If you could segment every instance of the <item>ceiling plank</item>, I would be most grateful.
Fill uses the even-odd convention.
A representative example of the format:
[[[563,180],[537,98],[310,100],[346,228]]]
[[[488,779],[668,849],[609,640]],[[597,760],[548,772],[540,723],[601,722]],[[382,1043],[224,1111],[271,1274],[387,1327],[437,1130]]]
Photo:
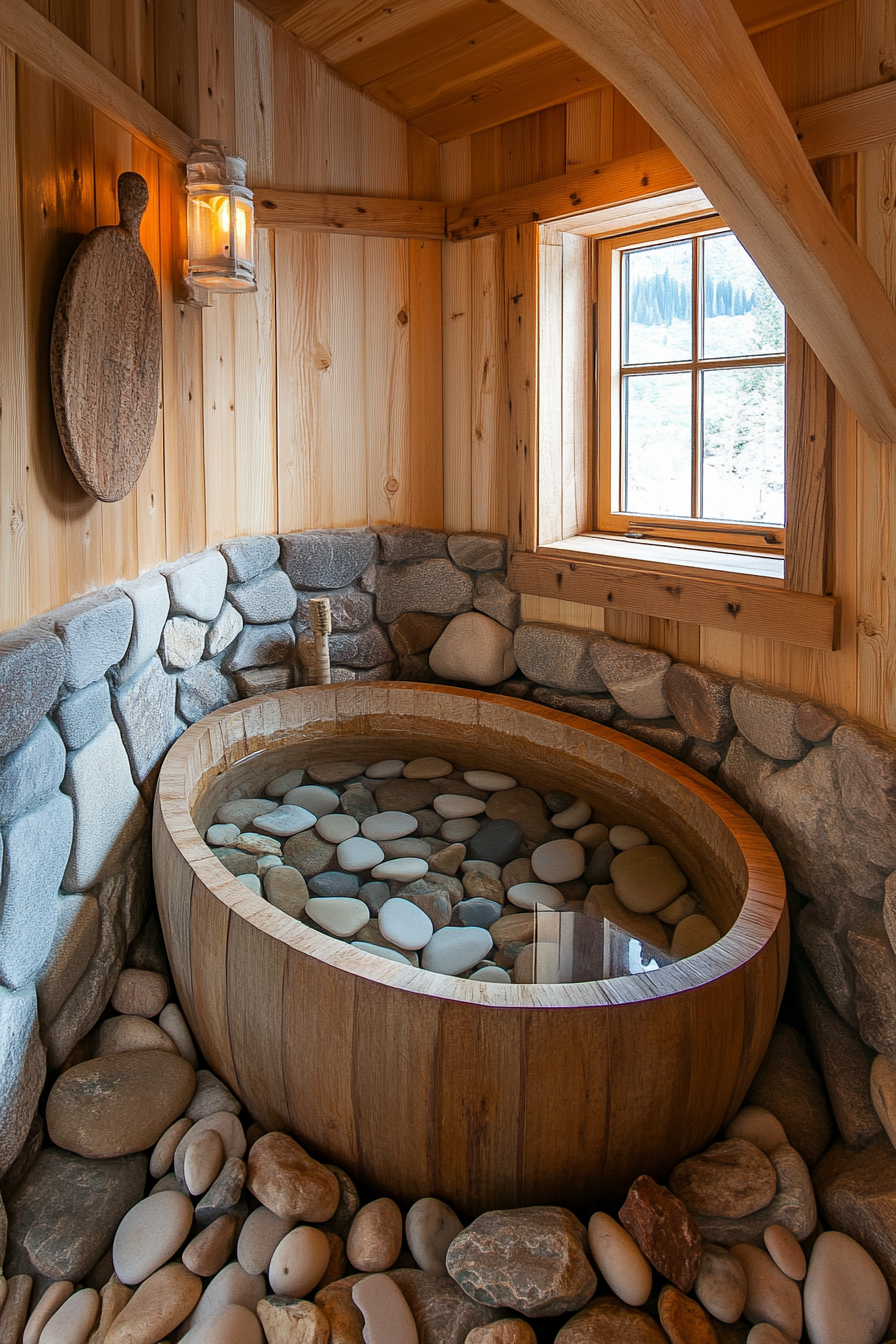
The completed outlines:
[[[751,254],[852,409],[873,438],[896,441],[896,312],[871,264],[833,214],[785,113],[731,4],[724,0],[667,0],[646,6],[639,0],[512,0],[512,5],[597,66],[649,122],[690,172]]]
[[[336,67],[363,51],[397,41],[407,32],[428,24],[441,16],[467,7],[470,0],[391,0],[387,5],[381,0],[317,0],[299,5],[296,0],[271,0],[272,3],[284,3],[293,11],[288,19],[280,20],[296,37]]]
[[[445,206],[439,201],[408,200],[293,191],[261,188],[256,193],[255,220],[257,227],[322,232],[341,232],[365,236],[434,239],[445,240]]]
[[[753,35],[760,33],[841,3],[843,0],[733,0],[735,9],[748,34]]]

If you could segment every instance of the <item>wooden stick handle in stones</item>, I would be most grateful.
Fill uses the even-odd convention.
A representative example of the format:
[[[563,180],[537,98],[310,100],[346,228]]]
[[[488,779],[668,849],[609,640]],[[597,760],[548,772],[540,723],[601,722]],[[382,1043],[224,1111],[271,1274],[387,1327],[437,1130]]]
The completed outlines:
[[[331,678],[328,637],[332,628],[330,600],[328,597],[311,598],[309,603],[311,627],[314,640],[314,662],[311,672],[311,683],[317,685],[330,684]]]

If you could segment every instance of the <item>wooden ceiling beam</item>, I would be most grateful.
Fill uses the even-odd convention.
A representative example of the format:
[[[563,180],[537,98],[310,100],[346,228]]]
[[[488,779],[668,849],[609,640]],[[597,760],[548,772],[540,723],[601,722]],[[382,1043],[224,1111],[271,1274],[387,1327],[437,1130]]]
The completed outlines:
[[[896,141],[896,82],[875,86],[803,109],[791,115],[791,121],[804,152],[809,160],[847,154]]]
[[[437,201],[380,198],[320,193],[310,193],[265,188],[256,190],[255,218],[257,227],[319,232],[340,232],[368,236],[445,240],[445,204]]]
[[[644,5],[641,0],[512,0],[512,5],[599,68],[648,121],[694,177],[759,266],[851,408],[872,437],[896,441],[896,312],[871,264],[834,215],[742,25],[729,0],[662,0],[661,4]]]

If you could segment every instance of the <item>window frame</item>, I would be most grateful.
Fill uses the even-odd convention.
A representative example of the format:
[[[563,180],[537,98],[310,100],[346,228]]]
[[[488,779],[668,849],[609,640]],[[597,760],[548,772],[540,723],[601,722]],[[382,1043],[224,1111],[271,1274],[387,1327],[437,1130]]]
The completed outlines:
[[[768,366],[784,368],[786,398],[787,349],[781,354],[711,360],[702,359],[696,345],[690,359],[653,366],[641,365],[623,366],[621,349],[624,318],[622,311],[622,273],[624,253],[654,243],[708,237],[732,231],[718,214],[633,230],[623,230],[592,240],[592,265],[595,279],[594,354],[594,490],[593,533],[599,536],[684,544],[696,548],[723,548],[735,552],[749,551],[784,557],[786,541],[786,514],[784,525],[756,524],[697,519],[680,519],[621,510],[623,444],[621,399],[624,374],[630,369],[666,371],[674,365],[692,376],[692,451],[696,458],[698,399],[695,387],[702,367],[716,368]],[[699,329],[700,275],[695,263],[693,275],[693,319],[695,332]]]

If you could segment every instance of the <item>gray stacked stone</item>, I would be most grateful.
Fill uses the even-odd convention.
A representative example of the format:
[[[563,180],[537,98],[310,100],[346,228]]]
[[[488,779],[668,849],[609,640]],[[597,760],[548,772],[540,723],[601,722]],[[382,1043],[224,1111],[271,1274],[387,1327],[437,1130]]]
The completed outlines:
[[[105,678],[101,678],[78,691],[71,693],[58,704],[54,717],[66,749],[74,752],[86,744],[111,722],[112,718],[109,684]]]
[[[378,568],[376,583],[377,617],[385,623],[390,623],[406,613],[414,611],[444,615],[455,615],[472,608],[473,586],[469,575],[458,568],[448,559],[419,560],[409,564],[384,564]]]
[[[221,609],[228,577],[227,563],[223,555],[217,550],[209,550],[198,555],[187,557],[165,570],[172,612],[206,622],[214,620]]]
[[[37,1002],[41,1022],[48,1025],[56,1019],[63,1005],[87,967],[97,945],[100,925],[99,903],[95,895],[83,894],[61,895],[57,898],[58,906],[53,941],[36,981]]]
[[[222,673],[217,663],[207,660],[186,671],[177,680],[177,713],[186,723],[191,724],[208,714],[238,698],[232,681]]]
[[[757,749],[773,759],[784,761],[799,760],[810,747],[796,730],[796,718],[801,702],[801,697],[772,692],[751,684],[739,683],[731,691],[731,711],[738,729]]]
[[[295,588],[322,590],[345,587],[359,577],[376,558],[377,542],[375,534],[365,529],[347,529],[286,534],[280,538],[282,566]]]
[[[244,583],[263,573],[277,562],[280,554],[280,547],[277,537],[264,535],[263,536],[239,538],[222,543],[219,549],[225,558],[231,582]]]
[[[113,712],[121,731],[135,782],[140,786],[151,782],[164,754],[183,729],[175,714],[176,684],[175,678],[166,673],[159,658],[154,656],[137,675],[114,692],[113,699]]]
[[[68,863],[72,844],[73,812],[71,800],[62,793],[56,792],[39,806],[17,817],[3,829],[3,903],[0,918],[0,979],[6,987],[18,989],[34,980],[50,953],[57,927],[59,889]]]
[[[244,627],[224,656],[222,667],[226,672],[237,672],[246,669],[264,667],[291,661],[294,653],[295,639],[291,626],[284,623],[266,626],[256,625]]]
[[[0,757],[14,750],[34,731],[44,715],[53,704],[65,673],[65,655],[61,641],[52,633],[52,629],[35,622],[18,631],[0,637]]]
[[[229,602],[225,601],[217,617],[210,627],[206,638],[205,653],[205,658],[215,658],[230,646],[243,628],[243,618]]]
[[[46,1075],[46,1062],[40,1039],[36,992],[33,984],[17,991],[0,987],[0,1176],[6,1173],[18,1155],[26,1139],[37,1108]]]
[[[207,635],[207,625],[191,617],[183,616],[174,616],[167,621],[163,630],[159,648],[160,656],[166,670],[170,672],[181,671],[195,666],[203,656]]]
[[[134,624],[134,608],[127,594],[116,589],[110,589],[72,602],[52,614],[56,632],[63,646],[65,661],[64,679],[69,689],[81,689],[101,677],[115,664],[119,663],[128,649]]]
[[[5,823],[35,807],[58,789],[66,769],[66,754],[63,742],[58,731],[47,719],[42,719],[28,739],[0,762],[0,823]]]
[[[520,625],[521,596],[508,586],[503,571],[489,571],[478,574],[475,582],[473,603],[473,607],[512,631]]]
[[[599,692],[607,689],[596,669],[590,655],[596,636],[589,632],[571,630],[561,626],[538,623],[526,623],[518,628],[514,637],[514,654],[520,670],[524,676],[541,685],[570,692]]]
[[[374,597],[351,586],[341,589],[311,594],[298,593],[295,625],[297,632],[310,627],[310,601],[313,596],[327,597],[330,602],[332,628],[335,633],[345,633],[359,630],[371,622],[374,614]]]
[[[504,570],[506,560],[506,542],[503,536],[478,533],[455,533],[447,538],[448,553],[455,563],[463,568],[479,571]]]
[[[387,563],[400,563],[420,559],[446,557],[448,553],[445,534],[437,531],[400,526],[380,527],[375,529],[380,541],[383,561]]]
[[[63,880],[65,889],[70,892],[85,891],[114,870],[136,838],[146,819],[146,807],[132,777],[132,767],[117,725],[112,723],[88,744],[69,755],[62,787],[71,798],[74,809],[74,838],[69,832],[70,850]],[[141,728],[142,738],[148,738],[155,730],[151,721]]]
[[[669,717],[669,709],[663,693],[663,682],[672,661],[667,654],[654,650],[631,645],[605,637],[594,641],[590,649],[590,656],[597,671],[607,688],[627,715],[642,719],[664,719]]]
[[[110,669],[110,677],[114,684],[121,684],[137,673],[157,651],[164,626],[169,614],[170,606],[168,586],[163,575],[157,571],[118,585],[131,602],[133,613],[132,631],[127,651],[123,659]]]
[[[247,624],[271,624],[291,620],[296,608],[296,594],[288,577],[279,567],[275,566],[248,581],[229,585],[227,592],[228,598]]]

